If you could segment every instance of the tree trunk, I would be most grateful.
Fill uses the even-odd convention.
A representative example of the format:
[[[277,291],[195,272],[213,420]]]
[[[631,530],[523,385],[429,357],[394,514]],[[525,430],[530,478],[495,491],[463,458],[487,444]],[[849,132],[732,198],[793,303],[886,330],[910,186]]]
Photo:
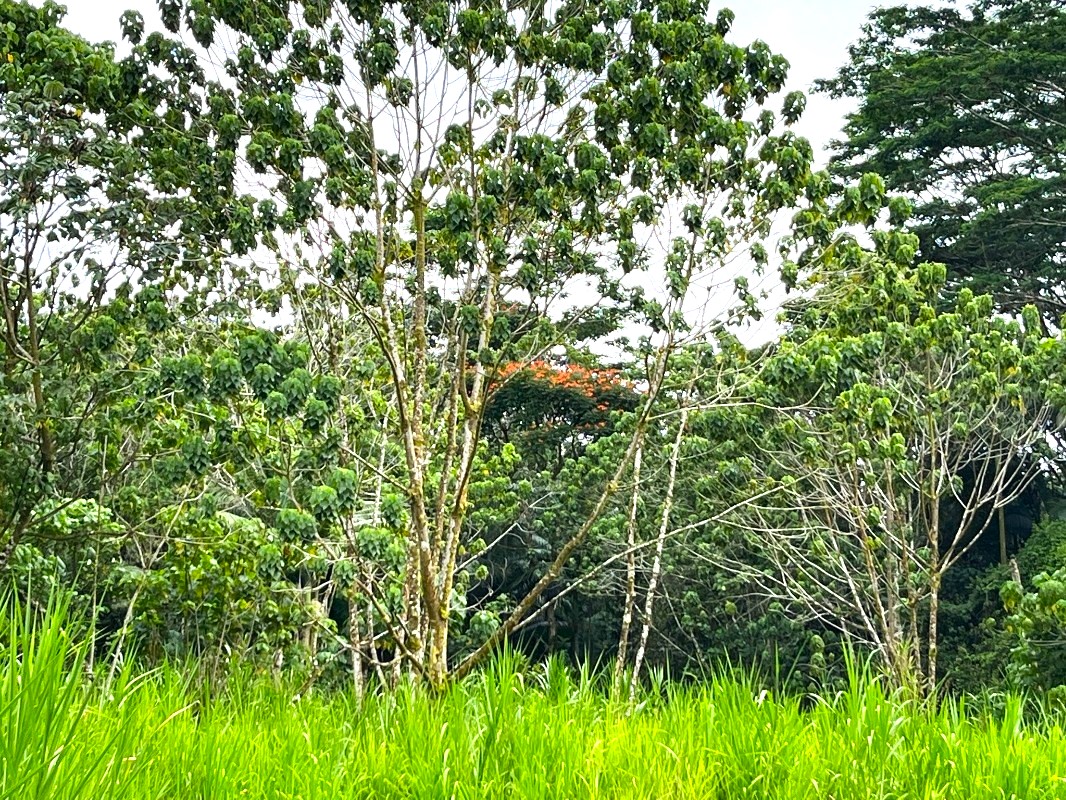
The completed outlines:
[[[929,699],[934,703],[936,702],[937,686],[939,593],[941,578],[939,571],[933,573],[930,585],[930,597],[928,629],[927,666],[926,686]]]
[[[615,665],[614,678],[616,686],[620,686],[627,656],[628,644],[636,600],[636,534],[643,446],[643,442],[639,442],[636,450],[633,467],[633,487],[627,525],[626,592],[625,601]]]
[[[50,423],[46,415],[46,406],[40,370],[41,365],[39,335],[37,324],[37,312],[33,294],[33,283],[29,255],[27,254],[24,270],[28,343],[28,351],[32,361],[32,387],[35,409],[38,416],[38,428],[40,440],[41,469],[44,474],[51,473],[54,467],[55,455],[55,447]]]
[[[365,675],[362,652],[363,640],[359,622],[359,602],[358,593],[353,586],[348,595],[349,608],[348,625],[348,633],[351,650],[351,664],[353,684],[357,699],[362,702],[365,692]]]
[[[940,505],[938,492],[929,498],[930,508],[929,544],[930,548],[930,574],[929,587],[930,591],[927,645],[927,661],[926,690],[931,702],[936,703],[937,678],[939,593],[944,566],[941,562],[940,545]]]
[[[1008,553],[1006,533],[1005,514],[1005,507],[1001,505],[998,511],[999,554],[1000,564],[1005,566],[1008,562]]]
[[[677,433],[670,453],[668,483],[660,520],[660,524],[649,582],[642,615],[642,625],[639,643],[635,656],[633,672],[630,681],[630,700],[635,696],[640,671],[645,655],[651,627],[655,596],[661,571],[662,556],[669,527],[669,522],[672,506],[680,451],[689,414],[688,406],[682,409]]]

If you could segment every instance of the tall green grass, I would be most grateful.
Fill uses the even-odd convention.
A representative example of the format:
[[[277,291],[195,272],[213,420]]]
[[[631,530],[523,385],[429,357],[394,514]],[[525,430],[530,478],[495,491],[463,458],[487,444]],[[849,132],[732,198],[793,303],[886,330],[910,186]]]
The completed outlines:
[[[175,667],[134,677],[127,669],[109,683],[87,679],[85,647],[56,606],[41,622],[20,611],[7,616],[0,667],[0,798],[34,798],[323,798],[768,798],[1066,798],[1066,741],[1061,720],[1045,714],[1026,718],[1021,700],[1009,697],[995,714],[948,702],[935,711],[889,694],[875,681],[857,675],[851,689],[803,708],[798,698],[769,695],[744,678],[720,677],[692,687],[668,686],[633,703],[614,698],[594,674],[573,674],[558,662],[522,671],[508,658],[439,696],[409,685],[359,703],[350,695],[313,691],[303,694],[268,677],[236,677],[220,692],[211,693]]]

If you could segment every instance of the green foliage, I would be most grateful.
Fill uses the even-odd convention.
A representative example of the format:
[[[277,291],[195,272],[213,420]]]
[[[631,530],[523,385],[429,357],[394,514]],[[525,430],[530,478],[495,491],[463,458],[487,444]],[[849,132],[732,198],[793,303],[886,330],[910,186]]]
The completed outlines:
[[[803,688],[839,684],[838,630],[868,636],[875,600],[894,603],[915,619],[964,545],[936,543],[934,514],[979,485],[992,453],[1040,466],[1061,423],[1063,343],[1016,294],[1054,305],[1061,248],[1055,109],[1034,86],[1059,67],[1060,12],[1041,2],[979,3],[970,11],[880,11],[832,91],[863,97],[836,168],[856,181],[843,189],[810,168],[813,148],[789,129],[804,107],[802,94],[780,97],[788,63],[759,40],[743,47],[728,40],[733,15],[700,2],[566,3],[501,2],[384,3],[167,0],[159,4],[165,32],[149,32],[138,13],[122,16],[126,56],[63,30],[60,7],[0,0],[0,567],[29,602],[61,586],[117,649],[134,640],[149,659],[189,655],[351,670],[356,683],[391,674],[396,658],[440,687],[451,662],[508,632],[524,649],[597,659],[617,647],[630,523],[626,465],[639,435],[646,464],[633,509],[637,585],[646,585],[662,507],[672,503],[647,659],[683,672],[727,660],[772,671],[788,668]],[[691,284],[748,243],[758,272],[773,258],[762,238],[780,209],[795,211],[793,234],[781,246],[783,280],[807,295],[787,308],[785,336],[752,352],[726,331],[694,338],[682,313]],[[1055,576],[1018,600],[1017,630],[1051,626]],[[960,147],[995,160],[1010,148],[1012,173],[956,186]],[[767,532],[795,531],[808,572],[785,570]],[[682,404],[693,403],[674,486],[663,479]],[[996,575],[975,568],[974,596],[948,613],[980,615]],[[749,276],[737,276],[733,317],[760,314]],[[172,774],[169,790],[211,793],[207,769]],[[888,191],[925,192],[955,200],[916,206],[913,235],[901,230],[913,209]],[[805,596],[769,599],[761,580],[797,575]],[[483,756],[470,761],[486,794],[511,784]],[[592,356],[625,326],[640,328],[638,345],[621,340],[615,365]],[[965,279],[988,283],[1017,318],[996,316],[991,298],[958,286]],[[1019,646],[1034,686],[1054,669]],[[890,571],[899,586],[880,588],[868,564]],[[483,746],[506,736],[488,716]],[[825,571],[843,566],[840,585],[825,586]],[[482,686],[494,703],[515,688]],[[630,273],[655,267],[655,287]],[[930,99],[931,76],[949,82]],[[459,737],[456,760],[475,745]]]
[[[113,611],[108,602],[115,596],[120,597],[125,565],[122,543],[127,530],[114,520],[112,511],[90,500],[72,500],[44,501],[38,509],[40,521],[36,542],[22,541],[14,547],[8,563],[7,574],[20,595],[26,598],[39,598],[69,594],[68,602],[72,612],[90,618],[106,618]]]
[[[968,285],[977,293],[991,293],[1001,307],[1015,312],[1035,302],[1048,319],[1055,320],[1064,312],[1062,258],[1066,241],[1062,157],[1066,116],[1056,86],[1066,70],[1066,58],[1060,45],[1066,33],[1066,11],[1057,0],[979,0],[965,10],[949,6],[896,7],[874,10],[859,42],[850,48],[850,61],[834,79],[820,83],[832,96],[858,98],[859,108],[847,118],[844,141],[835,143],[834,172],[848,179],[873,171],[882,177],[889,189],[915,198],[913,229],[920,237],[922,258],[947,264],[952,288]]]
[[[296,646],[296,633],[312,620],[311,598],[287,580],[287,571],[295,561],[286,542],[304,531],[293,532],[293,520],[283,520],[281,533],[266,528],[262,523],[221,512],[211,517],[184,516],[175,508],[170,545],[151,570],[139,570],[128,575],[127,592],[137,591],[139,596],[133,608],[135,631],[145,644],[147,655],[181,657],[191,654],[212,658],[224,650],[245,657],[272,662],[278,652],[292,656]],[[313,519],[309,518],[312,536],[316,527]]]
[[[1034,576],[1043,572],[1054,572],[1066,564],[1066,521],[1059,519],[1048,519],[1037,527],[1017,554],[1016,559],[1023,582],[1027,583]]]
[[[1032,591],[1025,592],[1015,583],[1005,583],[1002,593],[1004,604],[1010,614],[1007,631],[1016,635],[1017,643],[1012,654],[1013,679],[1021,685],[1045,693],[1053,701],[1066,701],[1066,671],[1063,666],[1066,654],[1066,569],[1059,569],[1053,573],[1043,572],[1032,578]]]
[[[0,567],[22,542],[36,546],[53,538],[51,509],[61,502],[98,502],[132,528],[142,521],[117,510],[110,497],[144,478],[139,459],[149,453],[158,457],[158,480],[174,486],[210,467],[205,441],[188,424],[166,416],[163,409],[196,406],[204,392],[204,362],[190,338],[172,325],[207,309],[221,317],[228,306],[208,299],[221,288],[219,273],[197,267],[204,279],[198,286],[191,266],[217,263],[219,240],[199,225],[215,215],[207,185],[216,190],[214,149],[190,131],[204,110],[198,88],[202,75],[184,47],[164,47],[156,35],[118,61],[110,45],[93,45],[60,27],[64,9],[52,2],[38,6],[8,1],[0,5],[0,195],[0,223],[4,230],[0,293],[3,322],[0,331]],[[165,79],[159,66],[182,74]]]
[[[740,439],[741,460],[736,460],[749,495],[767,499],[739,506],[728,522],[742,542],[738,553],[707,554],[830,627],[847,632],[875,649],[883,665],[903,682],[912,670],[926,677],[937,668],[941,583],[973,543],[969,531],[984,532],[991,512],[1025,490],[1040,470],[1038,459],[1053,456],[1047,434],[1061,426],[1064,339],[1046,335],[1031,308],[1017,321],[995,314],[992,299],[963,288],[947,308],[943,298],[944,267],[915,261],[916,236],[902,231],[870,229],[874,251],[861,248],[846,225],[872,224],[889,201],[877,176],[868,176],[833,203],[820,196],[796,216],[797,277],[806,273],[808,293],[787,310],[788,333],[766,351],[753,380],[743,387],[741,411],[709,412],[721,438]],[[702,447],[713,459],[713,442]],[[753,526],[761,535],[745,534]]]
[[[717,265],[738,244],[768,231],[771,214],[798,201],[810,176],[811,146],[788,129],[803,103],[793,95],[785,100],[784,125],[768,107],[785,82],[788,63],[759,40],[745,47],[727,41],[732,14],[711,15],[707,3],[578,4],[557,9],[534,3],[356,4],[334,0],[305,4],[302,15],[283,5],[174,0],[164,5],[164,26],[208,50],[228,80],[199,89],[211,111],[201,128],[216,157],[262,175],[270,200],[240,194],[234,171],[219,177],[215,235],[224,241],[225,256],[241,256],[262,245],[278,257],[278,298],[254,298],[255,308],[316,306],[318,329],[299,323],[333,373],[338,360],[363,382],[367,397],[350,398],[294,378],[263,352],[272,346],[259,334],[242,342],[236,357],[266,423],[255,444],[279,455],[269,466],[286,483],[280,501],[260,511],[265,519],[285,508],[312,515],[320,527],[312,543],[335,562],[354,561],[353,585],[378,587],[371,619],[402,601],[401,617],[383,622],[433,639],[403,656],[427,660],[435,683],[448,671],[450,621],[467,619],[465,593],[493,578],[493,564],[463,558],[475,544],[517,528],[542,472],[559,472],[613,425],[612,413],[640,405],[635,392],[596,377],[564,384],[535,373],[546,351],[610,334],[626,316],[658,333],[686,327],[678,311],[693,275]],[[651,298],[625,276],[652,263],[656,225],[682,212],[687,235],[666,243],[667,296]],[[357,531],[384,523],[409,539],[408,559],[399,574],[366,561],[356,548]],[[571,516],[522,566],[545,568],[592,529]],[[496,583],[469,619],[470,629],[501,631],[494,617],[510,592]],[[404,515],[390,503],[385,483],[407,487]],[[339,487],[328,470],[358,468],[363,477]],[[380,422],[382,441],[363,449],[367,419]],[[228,361],[212,389],[224,393],[237,377]],[[352,364],[366,357],[374,340],[379,364],[361,374]],[[604,463],[588,476],[603,488],[616,466]],[[575,308],[566,300],[579,288],[593,298]],[[541,593],[546,586],[527,573],[519,584]],[[235,281],[245,292],[258,285],[257,275]],[[753,307],[751,294],[738,282],[739,303]],[[324,418],[339,406],[335,429]],[[470,642],[452,637],[453,650]]]
[[[1051,701],[1066,702],[1066,523],[1055,521],[1041,526],[1018,555],[1017,561],[1023,580],[1022,586],[1012,580],[1003,584],[1000,594],[1007,613],[1006,629],[1013,643],[1009,674],[1015,685],[1046,695]]]

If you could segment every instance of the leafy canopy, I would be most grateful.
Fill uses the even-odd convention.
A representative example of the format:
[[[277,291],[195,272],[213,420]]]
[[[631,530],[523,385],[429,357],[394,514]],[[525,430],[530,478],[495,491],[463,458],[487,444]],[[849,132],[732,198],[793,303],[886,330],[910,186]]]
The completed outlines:
[[[860,105],[847,119],[843,140],[834,144],[833,170],[845,180],[873,171],[883,177],[890,191],[906,193],[916,202],[914,230],[920,237],[922,258],[948,265],[950,286],[968,285],[977,293],[992,293],[1000,307],[1014,312],[1033,302],[1052,320],[1066,310],[1066,176],[1062,173],[1066,157],[1066,49],[1066,8],[1057,0],[978,0],[965,11],[954,7],[895,7],[873,11],[859,42],[850,47],[850,62],[832,79],[820,82],[819,88],[834,96],[857,98]]]

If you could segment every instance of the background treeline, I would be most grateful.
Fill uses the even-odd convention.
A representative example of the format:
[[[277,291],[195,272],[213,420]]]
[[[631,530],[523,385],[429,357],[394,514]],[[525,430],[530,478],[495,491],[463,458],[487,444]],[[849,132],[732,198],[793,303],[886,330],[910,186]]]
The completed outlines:
[[[849,643],[900,686],[970,692],[1009,685],[1053,693],[1066,682],[1066,504],[1062,496],[1066,283],[1066,8],[1053,0],[1016,0],[875,11],[842,71],[819,89],[858,100],[827,172],[812,170],[813,147],[792,131],[805,99],[782,91],[788,62],[761,43],[731,42],[732,13],[696,0],[584,2],[316,0],[159,0],[162,31],[127,12],[122,47],[93,44],[64,28],[61,7],[0,0],[0,569],[32,604],[61,588],[98,624],[98,656],[195,657],[213,671],[237,659],[363,687],[413,674],[435,686],[470,672],[506,641],[536,660],[553,653],[610,669],[634,687],[648,666],[687,676],[724,662],[782,671],[801,689],[841,681]],[[754,288],[763,273],[777,273],[794,293],[770,342],[751,348],[737,338],[765,300]]]

